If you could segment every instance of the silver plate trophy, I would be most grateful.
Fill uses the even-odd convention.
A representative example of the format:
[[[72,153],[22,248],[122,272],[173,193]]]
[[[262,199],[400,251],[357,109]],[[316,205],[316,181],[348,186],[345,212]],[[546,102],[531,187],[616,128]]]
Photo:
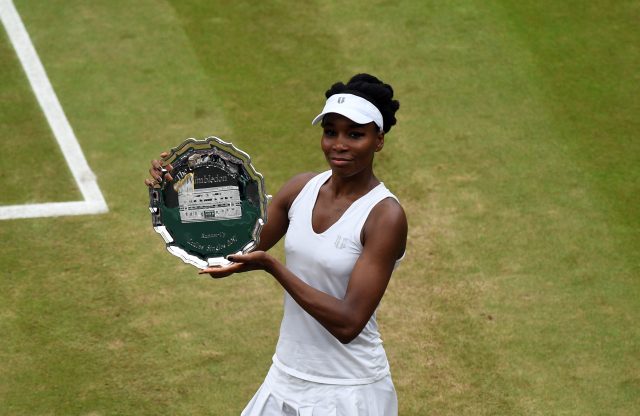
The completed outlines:
[[[163,181],[149,189],[152,224],[155,231],[161,235],[170,253],[199,268],[231,264],[225,256],[237,253],[248,253],[257,247],[261,230],[267,219],[267,196],[262,175],[255,170],[248,155],[231,144],[216,137],[209,137],[203,140],[188,139],[177,147],[173,148],[168,156],[163,159],[163,165],[172,164],[172,181]]]

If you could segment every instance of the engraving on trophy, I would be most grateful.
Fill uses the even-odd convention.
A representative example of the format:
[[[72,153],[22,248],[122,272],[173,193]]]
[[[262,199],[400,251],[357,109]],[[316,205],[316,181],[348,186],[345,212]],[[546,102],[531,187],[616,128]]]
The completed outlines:
[[[198,177],[194,182],[194,173],[189,173],[174,185],[174,189],[178,194],[178,202],[180,214],[180,218],[183,223],[228,220],[240,218],[242,214],[240,194],[238,186],[223,186],[197,189],[193,186],[198,182]]]
[[[227,176],[220,175],[216,175],[206,174],[199,177],[195,178],[195,183],[199,185],[203,185],[214,184],[225,182],[229,180]]]
[[[182,192],[178,194],[180,209],[180,215],[182,223],[193,222],[200,222],[236,219],[242,216],[239,187],[227,187],[211,188],[211,190],[195,190],[188,192]]]
[[[220,239],[225,237],[225,233],[223,232],[219,232],[221,233],[208,233],[210,234],[203,233],[201,234],[201,238],[205,239],[214,238]]]

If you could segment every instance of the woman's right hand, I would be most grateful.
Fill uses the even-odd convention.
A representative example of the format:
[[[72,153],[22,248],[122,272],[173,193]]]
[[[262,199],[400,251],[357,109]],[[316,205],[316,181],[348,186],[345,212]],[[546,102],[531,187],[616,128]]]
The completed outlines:
[[[151,161],[151,167],[149,170],[150,178],[145,179],[145,186],[152,187],[162,181],[163,170],[162,160],[157,160],[155,159]],[[168,164],[163,168],[168,172],[164,173],[164,177],[166,181],[172,181],[173,179],[170,173],[173,169],[172,165]],[[162,152],[160,155],[160,159],[165,158],[169,154],[166,152]]]

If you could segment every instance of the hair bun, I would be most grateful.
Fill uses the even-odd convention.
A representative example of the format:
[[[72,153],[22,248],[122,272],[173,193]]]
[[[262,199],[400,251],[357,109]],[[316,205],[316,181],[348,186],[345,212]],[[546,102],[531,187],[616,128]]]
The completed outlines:
[[[352,93],[368,100],[378,108],[383,116],[384,132],[387,133],[396,122],[395,114],[399,108],[399,102],[393,99],[394,90],[389,84],[384,83],[376,77],[370,74],[365,73],[361,73],[353,76],[346,85],[340,81],[336,83],[325,93],[326,99],[335,94],[346,93]]]

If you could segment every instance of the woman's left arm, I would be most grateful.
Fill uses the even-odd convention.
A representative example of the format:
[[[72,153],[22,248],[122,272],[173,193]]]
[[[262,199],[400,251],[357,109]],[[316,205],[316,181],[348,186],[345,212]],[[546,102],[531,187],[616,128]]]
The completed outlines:
[[[246,270],[263,269],[273,275],[283,287],[302,308],[312,316],[342,343],[348,343],[358,336],[374,312],[383,296],[391,276],[396,260],[402,256],[405,250],[408,226],[405,213],[397,201],[389,198],[382,201],[372,210],[363,228],[363,250],[353,269],[344,298],[340,299],[316,289],[301,280],[281,263],[267,253],[259,251],[243,255],[235,255],[230,257],[238,266]]]

